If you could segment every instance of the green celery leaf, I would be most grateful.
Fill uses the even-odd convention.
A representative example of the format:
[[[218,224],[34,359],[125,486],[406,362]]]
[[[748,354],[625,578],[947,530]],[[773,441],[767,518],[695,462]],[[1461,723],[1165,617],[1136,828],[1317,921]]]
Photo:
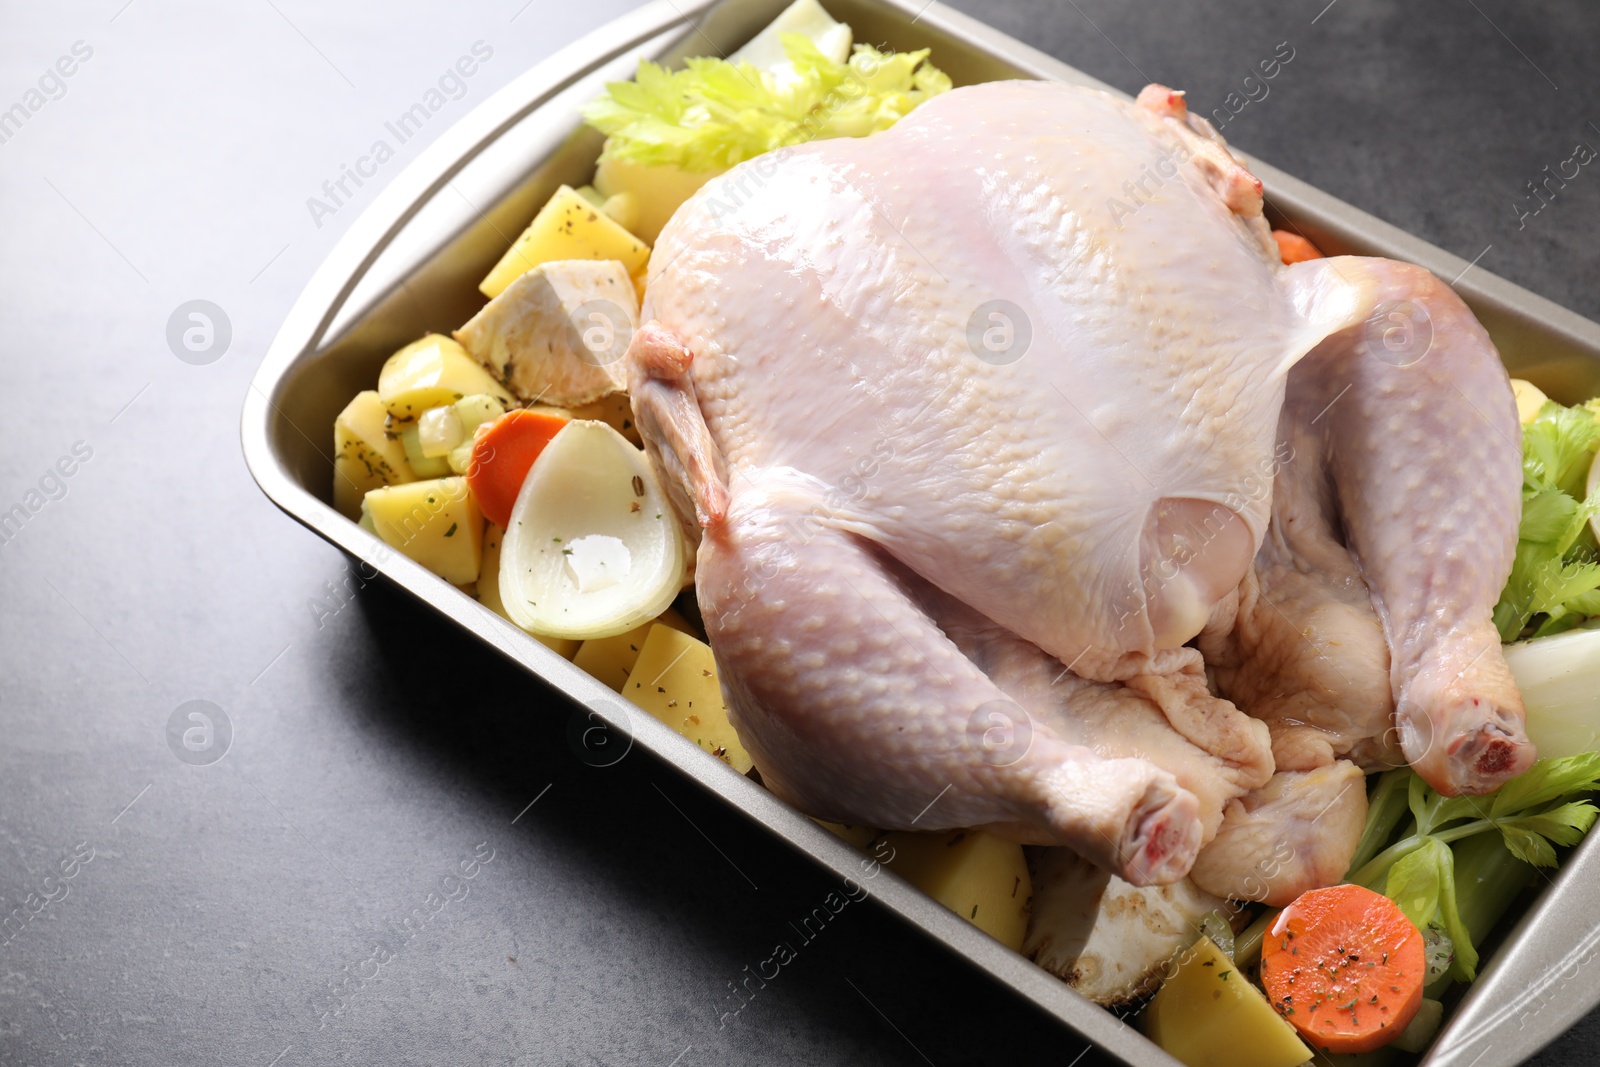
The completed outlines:
[[[1489,813],[1491,818],[1498,820],[1517,817],[1569,796],[1600,791],[1600,752],[1589,752],[1563,758],[1539,760],[1525,773],[1505,783],[1493,796]]]
[[[1433,826],[1430,816],[1430,796],[1438,796],[1426,784],[1420,776],[1413,775],[1409,783],[1407,800],[1410,812],[1416,824],[1418,835],[1425,835],[1432,832]]]
[[[1450,866],[1450,849],[1436,838],[1430,837],[1424,839],[1420,847],[1404,856],[1390,868],[1384,894],[1396,903],[1411,922],[1420,929],[1433,922],[1438,911],[1443,885],[1449,873],[1446,868]]]
[[[1500,821],[1498,825],[1538,834],[1558,846],[1569,847],[1576,844],[1592,826],[1600,812],[1593,804],[1586,802],[1571,802],[1545,812]]]
[[[782,76],[747,63],[708,58],[689,59],[682,70],[671,71],[643,60],[634,81],[609,83],[603,95],[582,109],[587,122],[609,136],[603,158],[625,159],[647,165],[670,165],[694,172],[722,170],[777,148],[823,138],[865,135],[886,129],[927,99],[952,87],[949,77],[927,62],[928,50],[889,54],[861,44],[844,64],[832,61],[802,34],[786,34],[781,38],[793,72]]]
[[[1569,612],[1580,615],[1589,616],[1600,615],[1600,590],[1596,590],[1573,597],[1564,604]]]
[[[1540,567],[1535,579],[1532,606],[1535,613],[1549,613],[1565,609],[1566,602],[1600,589],[1600,563],[1565,563],[1552,559]]]
[[[1499,824],[1507,849],[1515,856],[1537,867],[1555,867],[1557,862],[1553,847],[1545,838],[1537,833],[1519,828],[1508,822]]]
[[[1454,864],[1454,854],[1451,848],[1435,838],[1430,840],[1437,846],[1436,864],[1439,872],[1440,888],[1438,902],[1439,917],[1454,946],[1454,967],[1456,976],[1461,980],[1471,982],[1475,977],[1479,955],[1472,941],[1471,933],[1461,918],[1457,904],[1457,888]]]
[[[1518,540],[1547,545],[1552,545],[1562,538],[1568,528],[1577,509],[1577,500],[1573,497],[1555,488],[1542,488],[1524,499]]]
[[[1540,487],[1558,489],[1575,498],[1581,498],[1585,479],[1600,439],[1600,421],[1586,408],[1568,408],[1548,404],[1531,423],[1524,427],[1524,476]]]

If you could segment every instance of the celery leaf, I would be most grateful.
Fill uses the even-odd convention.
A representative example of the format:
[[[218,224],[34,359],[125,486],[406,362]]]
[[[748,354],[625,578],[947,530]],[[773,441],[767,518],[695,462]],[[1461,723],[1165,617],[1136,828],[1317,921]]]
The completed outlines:
[[[647,165],[671,165],[690,172],[719,171],[779,147],[832,137],[859,137],[888,128],[922,102],[952,87],[949,77],[927,62],[928,50],[891,54],[860,43],[844,64],[829,59],[803,34],[783,34],[782,42],[794,73],[764,70],[749,63],[709,58],[688,59],[683,69],[672,71],[642,60],[634,81],[608,83],[604,94],[581,110],[588,123],[608,136],[603,158],[628,160]]]

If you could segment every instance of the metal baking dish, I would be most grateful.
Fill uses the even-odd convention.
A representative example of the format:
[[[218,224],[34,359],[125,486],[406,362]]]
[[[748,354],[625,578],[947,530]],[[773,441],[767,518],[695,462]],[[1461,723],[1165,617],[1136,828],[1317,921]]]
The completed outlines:
[[[526,72],[458,122],[375,198],[312,278],[271,345],[245,400],[241,434],[248,467],[267,495],[287,513],[537,675],[836,875],[863,878],[863,855],[721,763],[471,599],[385,546],[331,508],[331,423],[348,398],[374,383],[385,356],[429,329],[446,331],[466,321],[483,302],[475,285],[558,183],[585,184],[600,147],[600,137],[582,126],[575,109],[607,81],[629,77],[641,56],[671,63],[688,55],[729,53],[781,10],[787,0],[659,0],[609,24]],[[1576,942],[1573,924],[1557,915],[1592,914],[1600,900],[1600,844],[1592,839],[1579,848],[1500,948],[1423,1063],[1490,1067],[1522,1061],[1600,1002],[1600,985],[1573,980],[1600,947],[1600,929]],[[1329,253],[1374,254],[1418,263],[1453,283],[1489,330],[1510,368],[1568,403],[1600,392],[1600,326],[1353,208],[1266,164],[1250,161],[1267,188],[1274,225],[1291,224]],[[857,39],[904,49],[932,46],[935,60],[959,85],[1005,78],[1043,78],[1108,87],[962,14],[917,0],[827,0],[831,12],[855,28]],[[1086,1039],[1132,1065],[1176,1063],[1131,1028],[891,874],[869,885],[883,905],[977,965]]]

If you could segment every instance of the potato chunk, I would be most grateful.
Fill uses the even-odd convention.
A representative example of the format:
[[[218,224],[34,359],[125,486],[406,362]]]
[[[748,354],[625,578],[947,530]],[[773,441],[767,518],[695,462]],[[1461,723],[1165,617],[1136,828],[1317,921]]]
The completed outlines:
[[[408,463],[402,441],[396,436],[390,436],[385,424],[388,413],[376,391],[368,390],[357,394],[334,421],[335,472],[333,484],[333,505],[346,517],[355,519],[360,515],[363,496],[372,489],[413,481],[416,477]]]
[[[478,287],[491,300],[500,295],[521,275],[543,263],[564,260],[616,260],[624,264],[625,272],[631,274],[640,269],[648,259],[649,247],[569,186],[562,185]]]
[[[468,353],[488,367],[522,400],[569,407],[583,405],[627,388],[623,356],[638,324],[637,298],[628,272],[617,262],[572,260],[543,263],[517,278],[454,335]]]
[[[622,693],[645,710],[742,774],[748,772],[753,765],[728,719],[710,646],[669,626],[653,622]]]
[[[1146,1009],[1144,1020],[1146,1034],[1154,1043],[1189,1067],[1295,1067],[1312,1059],[1312,1051],[1301,1041],[1290,1024],[1277,1015],[1266,998],[1210,939],[1204,937],[1178,959],[1170,976]]]
[[[658,622],[686,634],[694,634],[691,625],[675,610],[669,608],[657,618],[623,633],[608,637],[589,639],[582,643],[573,659],[575,664],[589,674],[620,693],[624,690],[650,628]]]
[[[1518,409],[1519,421],[1525,426],[1536,418],[1539,412],[1548,401],[1547,395],[1536,386],[1525,380],[1513,378],[1510,382]]]
[[[483,517],[463,478],[454,476],[375,489],[366,494],[365,507],[379,538],[452,584],[464,586],[477,580],[481,569]]]
[[[722,171],[686,172],[672,165],[645,165],[622,159],[601,159],[596,168],[595,187],[601,195],[611,199],[630,194],[635,198],[634,209],[637,213],[637,221],[632,231],[645,241],[654,243],[665,225],[680,206],[702,186]]]
[[[980,830],[958,830],[933,833],[891,832],[882,838],[893,851],[886,865],[939,902],[1015,951],[1021,948],[1026,932],[1033,886],[1021,845]]]
[[[487,394],[506,406],[515,403],[506,389],[455,340],[438,334],[430,334],[398,351],[386,361],[379,375],[378,393],[389,413],[397,423],[411,424],[430,408],[451,404],[473,394]]]

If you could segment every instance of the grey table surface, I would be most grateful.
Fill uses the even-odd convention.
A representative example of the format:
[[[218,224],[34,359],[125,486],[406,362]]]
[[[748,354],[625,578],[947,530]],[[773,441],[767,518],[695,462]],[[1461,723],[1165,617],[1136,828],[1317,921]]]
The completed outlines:
[[[379,185],[458,117],[520,71],[630,6],[626,0],[313,3],[308,0],[100,0],[0,5],[0,109],[23,108],[0,132],[0,510],[23,504],[27,522],[0,538],[0,913],[26,916],[0,929],[0,1064],[760,1064],[1097,1062],[1080,1041],[867,904],[845,912],[735,1016],[733,988],[826,890],[811,867],[641,754],[605,770],[579,764],[563,740],[567,710],[558,698],[386,586],[363,582],[339,553],[276,511],[254,487],[240,456],[237,419],[248,380],[298,290]],[[1600,176],[1587,166],[1535,215],[1525,185],[1600,139],[1594,80],[1600,6],[1496,0],[1165,2],[962,0],[958,6],[1125,90],[1162,80],[1209,112],[1285,41],[1294,58],[1225,130],[1242,148],[1588,316],[1600,316]],[[306,205],[478,41],[493,53],[379,174],[320,219]],[[218,304],[232,328],[225,352],[206,366],[179,361],[167,342],[169,316],[195,298]],[[232,733],[225,759],[196,766],[169,744],[169,719],[191,699],[215,704]],[[1539,1058],[1554,1065],[1594,1061],[1600,1018],[1592,1015]]]

